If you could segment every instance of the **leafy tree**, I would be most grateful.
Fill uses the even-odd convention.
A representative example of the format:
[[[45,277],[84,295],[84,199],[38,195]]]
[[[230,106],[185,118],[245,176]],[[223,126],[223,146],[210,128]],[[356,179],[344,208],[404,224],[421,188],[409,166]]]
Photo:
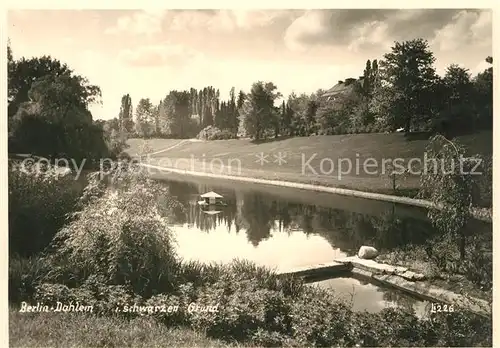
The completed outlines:
[[[113,119],[105,121],[104,122],[103,129],[106,133],[111,134],[111,132],[116,132],[116,133],[120,132],[120,123],[119,119],[115,118],[113,118]]]
[[[290,135],[291,127],[291,117],[287,117],[292,115],[288,112],[289,110],[286,102],[283,99],[282,104],[280,110],[280,126],[281,128],[280,133],[283,135]]]
[[[380,63],[379,71],[382,87],[378,89],[379,96],[376,101],[381,104],[377,107],[381,113],[387,115],[387,123],[394,129],[402,126],[407,133],[414,127],[421,126],[433,116],[429,114],[432,107],[429,103],[437,77],[433,64],[435,60],[433,53],[429,49],[428,42],[422,38],[403,42],[396,42],[389,53],[385,54],[383,59]]]
[[[492,129],[493,123],[493,67],[488,67],[487,69],[477,75],[473,80],[475,92],[475,99],[478,112],[478,126],[484,128],[488,129]],[[490,56],[485,59],[489,64],[493,64],[493,58]]]
[[[179,138],[193,136],[196,131],[192,123],[191,114],[191,104],[189,91],[171,91],[163,101],[162,104],[162,109],[160,112],[160,128],[164,134],[167,134],[174,137],[181,137]]]
[[[235,93],[235,89],[233,86],[230,91],[230,97],[228,103],[228,129],[232,132],[236,134],[238,129],[239,123],[239,117],[237,103]]]
[[[214,120],[214,125],[219,129],[223,129],[227,127],[228,123],[228,117],[227,108],[224,101],[220,105],[219,110],[217,110]]]
[[[11,115],[10,104],[12,102],[14,95],[15,91],[13,89],[13,84],[11,80],[12,80],[14,76],[15,62],[14,60],[10,43],[10,39],[8,40],[7,49],[7,57],[8,87],[8,95],[9,115]]]
[[[473,92],[474,92],[470,74],[468,70],[452,63],[447,69],[442,81],[443,85],[442,106],[442,110],[440,119],[444,124],[446,130],[453,128],[463,131],[474,125],[474,117]]]
[[[198,92],[196,89],[192,88],[190,88],[190,96],[191,110],[191,114],[194,115],[199,115],[198,102]]]
[[[290,122],[289,125],[290,129],[289,134],[300,136],[304,136],[308,135],[309,130],[308,121],[308,106],[310,99],[306,94],[302,94],[298,97],[295,93],[291,93],[289,97],[287,102],[288,108],[285,120],[286,123]]]
[[[244,92],[240,90],[238,94],[237,103],[236,105],[238,110],[241,109],[246,98],[246,96]]]
[[[134,127],[133,118],[133,110],[132,101],[130,96],[131,95],[127,94],[122,97],[120,110],[119,117],[120,126],[119,127],[120,132],[127,134],[133,132],[133,125]]]
[[[155,128],[154,119],[154,107],[149,98],[141,98],[136,108],[136,130],[137,134],[141,137],[147,138],[151,137],[154,133]]]
[[[253,84],[251,91],[247,97],[242,107],[242,112],[244,116],[244,126],[247,133],[253,138],[257,140],[264,138],[269,130],[275,130],[275,126],[278,115],[277,111],[274,105],[275,100],[282,96],[277,90],[277,86],[270,82],[265,83],[260,81]]]
[[[312,98],[308,100],[306,109],[305,113],[305,117],[306,133],[308,135],[315,133],[317,134],[316,113],[319,106],[319,105],[318,101]]]
[[[60,62],[60,61],[49,56],[42,56],[44,57],[26,59],[24,57],[16,61],[10,62],[9,76],[8,81],[8,95],[9,105],[8,116],[11,117],[16,113],[21,104],[30,100],[28,94],[32,87],[32,86],[38,79],[49,76],[56,77],[63,75],[72,75],[72,71],[67,65]],[[88,85],[85,87],[89,88],[92,86]]]
[[[236,105],[238,116],[238,122],[237,135],[241,137],[242,136],[246,135],[245,125],[245,121],[244,119],[245,115],[243,111],[243,106],[247,96],[244,92],[240,90],[238,94]]]
[[[12,63],[14,62],[13,57],[11,46],[10,39],[8,39],[7,46],[7,59],[8,63]]]
[[[429,162],[434,164],[422,172],[420,196],[429,199],[438,208],[429,210],[428,215],[434,226],[445,235],[450,235],[458,242],[461,261],[465,258],[465,227],[472,217],[471,211],[474,201],[474,180],[470,172],[476,163],[471,158],[465,157],[465,148],[458,143],[449,140],[440,134],[431,138],[426,149]]]
[[[335,100],[324,101],[317,109],[316,116],[318,124],[324,134],[344,134],[350,131],[353,125],[353,116],[361,100],[361,95],[358,92],[342,94],[336,97]]]
[[[97,125],[93,124],[91,113],[88,109],[89,105],[100,100],[101,93],[98,86],[91,85],[86,78],[75,74],[65,65],[61,64],[58,60],[47,57],[40,58],[22,59],[10,62],[10,75],[8,81],[9,101],[9,151],[14,152],[32,153],[49,158],[54,158],[62,156],[70,157],[76,160],[87,158],[87,164],[98,157],[107,156],[106,145],[104,141],[102,128]]]
[[[370,95],[372,84],[371,85],[372,79],[372,64],[370,60],[367,60],[365,69],[363,75],[364,86],[363,84],[364,91],[366,95]]]
[[[154,131],[153,132],[154,136],[158,136],[161,134],[160,121],[160,110],[162,101],[160,101],[159,105],[153,106],[152,113],[152,118],[154,127]]]

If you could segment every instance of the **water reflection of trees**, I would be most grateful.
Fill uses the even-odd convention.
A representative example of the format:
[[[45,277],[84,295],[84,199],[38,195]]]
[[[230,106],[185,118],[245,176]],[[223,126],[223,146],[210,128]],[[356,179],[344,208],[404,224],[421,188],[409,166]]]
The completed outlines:
[[[361,244],[369,244],[383,250],[410,243],[418,244],[422,243],[434,233],[432,226],[426,221],[409,217],[402,217],[397,215],[394,205],[383,213],[377,216],[370,215],[328,207],[295,203],[261,192],[237,192],[233,190],[215,189],[218,193],[222,194],[227,205],[219,215],[206,215],[196,203],[200,194],[214,189],[206,185],[176,182],[169,183],[170,191],[186,208],[184,216],[178,218],[177,222],[192,224],[197,228],[208,232],[217,227],[225,226],[229,233],[245,229],[249,242],[256,246],[262,241],[270,237],[273,232],[288,233],[299,230],[306,234],[314,234],[322,236],[333,246],[345,252],[355,253]]]

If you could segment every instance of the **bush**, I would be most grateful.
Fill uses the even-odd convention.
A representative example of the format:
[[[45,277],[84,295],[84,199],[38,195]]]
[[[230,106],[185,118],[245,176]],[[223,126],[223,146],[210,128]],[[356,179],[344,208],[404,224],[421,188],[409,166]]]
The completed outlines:
[[[8,288],[9,294],[9,302],[16,303],[23,301],[28,301],[32,299],[37,285],[42,281],[48,272],[49,268],[42,258],[38,256],[33,256],[25,259],[17,254],[12,254],[9,258]]]
[[[232,342],[234,341],[267,346],[430,346],[469,346],[479,343],[487,345],[491,340],[491,321],[464,311],[457,320],[451,315],[438,314],[426,319],[419,319],[410,311],[397,308],[386,309],[379,313],[354,312],[331,291],[311,286],[304,286],[296,291],[286,293],[283,286],[275,287],[275,283],[269,281],[273,276],[272,272],[265,273],[265,268],[257,267],[237,261],[225,266],[221,266],[224,270],[217,281],[197,286],[187,285],[181,288],[174,294],[156,296],[147,302],[152,304],[179,305],[179,311],[172,313],[154,313],[154,317],[161,322],[170,325],[180,324],[187,325],[210,336]],[[217,311],[187,311],[190,302],[203,306],[217,306]]]
[[[83,210],[75,215],[74,219],[56,235],[54,246],[57,250],[47,257],[53,268],[49,280],[74,287],[79,286],[91,275],[102,278],[104,284],[113,285],[129,284],[136,294],[147,297],[157,292],[169,291],[173,288],[177,265],[172,234],[167,225],[167,219],[163,217],[172,207],[171,200],[167,198],[165,190],[146,179],[137,177],[133,179],[129,176],[127,185],[107,189],[104,193],[98,189],[85,204]],[[163,201],[162,205],[153,203]]]
[[[188,312],[188,307],[191,302],[189,297],[184,292],[179,294],[164,294],[153,296],[145,302],[145,305],[153,308],[158,307],[163,307],[165,310],[153,312],[152,316],[161,323],[170,326],[186,326],[191,324],[190,314]]]
[[[120,315],[130,317],[138,316],[140,312],[123,311],[124,305],[131,306],[135,304],[142,307],[144,301],[141,297],[133,293],[130,287],[122,285],[107,285],[100,283],[101,279],[94,277],[90,277],[82,286],[75,288],[70,288],[62,284],[46,283],[42,283],[36,286],[33,300],[44,305],[56,307],[58,302],[67,305],[72,304],[76,305],[91,306],[93,314],[102,315]]]
[[[278,315],[286,313],[275,313],[272,307],[273,300],[281,294],[262,287],[255,280],[249,280],[234,282],[227,279],[220,281],[209,287],[207,287],[200,294],[196,302],[202,305],[217,306],[218,312],[200,312],[196,311],[191,314],[192,318],[192,324],[195,329],[205,330],[209,336],[227,339],[235,339],[239,341],[245,341],[250,339],[254,332],[260,329],[269,329],[268,325],[273,324],[273,319]],[[287,330],[287,325],[286,321],[281,325],[274,323],[277,326],[283,331]]]
[[[377,314],[354,312],[337,298],[332,291],[309,286],[295,286],[293,291],[288,291],[291,287],[289,279],[279,279],[274,273],[263,267],[259,267],[245,261],[235,261],[226,265],[205,267],[193,263],[185,264],[189,269],[184,271],[199,275],[210,275],[196,285],[189,285],[181,289],[174,295],[161,295],[151,300],[151,304],[162,303],[169,305],[179,304],[179,312],[172,314],[155,314],[154,316],[163,323],[173,324],[176,320],[206,333],[210,336],[230,341],[247,342],[253,345],[276,346],[355,346],[393,346],[474,345],[476,341],[487,345],[491,340],[491,321],[464,311],[456,323],[452,316],[437,315],[427,319],[419,319],[411,312],[401,309],[386,309]],[[218,305],[218,312],[188,312],[181,308],[192,302],[203,305]],[[483,330],[479,324],[485,325]]]
[[[39,170],[32,165],[26,165],[24,171],[19,163],[11,163],[8,172],[9,198],[9,252],[19,254],[24,257],[28,257],[46,249],[57,232],[68,221],[68,214],[75,212],[77,200],[83,190],[71,174],[62,176],[51,167]]]
[[[212,126],[208,126],[201,130],[197,136],[198,139],[207,140],[219,140],[236,139],[237,137],[235,134],[228,130],[227,129],[221,130],[219,128]]]
[[[109,153],[110,158],[115,159],[125,156],[124,150],[129,147],[127,143],[126,142],[126,138],[123,137],[118,135],[113,134],[106,143],[107,147],[108,147]]]

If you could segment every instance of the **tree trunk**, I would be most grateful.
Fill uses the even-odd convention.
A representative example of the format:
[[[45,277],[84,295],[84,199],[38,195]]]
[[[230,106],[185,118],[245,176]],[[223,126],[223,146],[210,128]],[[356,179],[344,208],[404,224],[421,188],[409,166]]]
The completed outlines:
[[[460,234],[459,246],[460,260],[462,263],[465,259],[465,248],[466,240],[463,230]]]
[[[405,133],[410,133],[411,131],[411,118],[409,115],[406,120],[405,131]]]

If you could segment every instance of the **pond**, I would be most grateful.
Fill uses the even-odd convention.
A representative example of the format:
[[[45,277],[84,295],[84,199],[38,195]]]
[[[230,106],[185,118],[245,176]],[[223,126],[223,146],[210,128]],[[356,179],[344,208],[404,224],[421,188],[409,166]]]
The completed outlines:
[[[384,202],[317,192],[220,180],[187,177],[170,173],[169,180],[161,180],[184,206],[184,211],[176,214],[172,226],[178,245],[178,254],[185,259],[206,262],[228,262],[236,258],[246,259],[261,265],[284,271],[299,267],[329,262],[337,258],[355,255],[361,245],[373,245],[383,253],[401,245],[422,243],[436,232],[428,221],[424,209]],[[361,310],[377,311],[386,306],[406,304],[418,307],[416,311],[422,311],[426,304],[417,300],[355,278],[336,278],[315,283],[320,286],[333,288],[345,295],[354,289],[353,308]],[[224,197],[225,207],[210,208],[208,212],[197,204],[200,195],[213,190]],[[492,229],[478,222],[472,229]]]
[[[337,295],[346,303],[351,305],[352,310],[357,311],[366,311],[372,313],[376,313],[387,307],[396,307],[409,309],[413,309],[415,313],[418,317],[426,317],[430,312],[430,303],[427,301],[422,301],[403,292],[379,286],[359,277],[338,277],[312,283],[315,285],[325,288],[334,289]]]

